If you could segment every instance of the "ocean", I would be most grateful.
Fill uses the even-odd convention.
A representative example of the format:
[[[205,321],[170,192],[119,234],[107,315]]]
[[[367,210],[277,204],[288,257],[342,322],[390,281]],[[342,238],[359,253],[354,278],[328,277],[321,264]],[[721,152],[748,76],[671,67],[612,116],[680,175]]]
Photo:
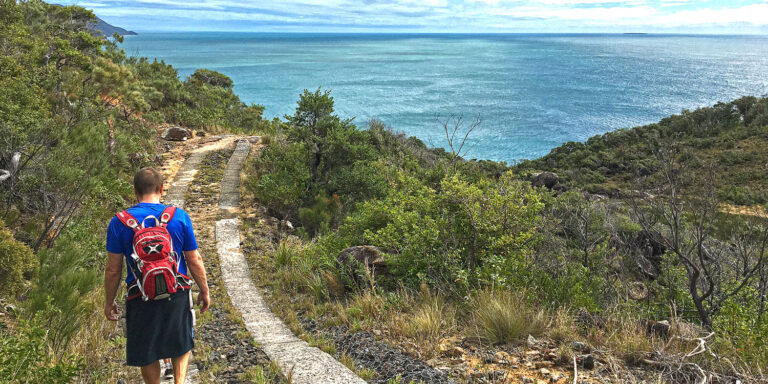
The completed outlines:
[[[234,79],[234,90],[244,102],[264,105],[266,118],[292,114],[302,89],[331,89],[338,114],[365,128],[371,118],[379,119],[395,130],[419,137],[430,146],[447,145],[441,122],[452,116],[462,116],[467,123],[479,117],[480,124],[470,137],[467,157],[510,162],[539,157],[566,141],[583,141],[594,135],[654,122],[668,115],[748,95],[761,96],[768,94],[768,36],[633,35],[613,34],[510,34],[486,35],[424,34],[341,34],[211,33],[145,33],[126,37],[122,45],[127,54],[161,59],[177,68],[182,79],[201,67],[218,71]]]

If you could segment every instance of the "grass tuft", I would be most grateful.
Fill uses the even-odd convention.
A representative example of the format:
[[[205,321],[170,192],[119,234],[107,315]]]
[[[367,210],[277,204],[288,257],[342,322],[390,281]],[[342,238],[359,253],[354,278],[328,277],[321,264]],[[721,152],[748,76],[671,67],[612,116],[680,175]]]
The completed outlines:
[[[548,326],[549,319],[545,311],[534,309],[524,301],[521,295],[505,290],[485,290],[478,293],[475,297],[472,304],[473,308],[475,328],[479,337],[491,343],[497,344],[522,341],[527,335],[540,336]]]

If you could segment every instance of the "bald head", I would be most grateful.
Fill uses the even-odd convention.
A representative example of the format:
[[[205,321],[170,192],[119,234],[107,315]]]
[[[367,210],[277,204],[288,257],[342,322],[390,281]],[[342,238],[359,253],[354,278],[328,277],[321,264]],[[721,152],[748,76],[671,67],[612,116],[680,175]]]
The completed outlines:
[[[163,184],[162,174],[153,168],[147,167],[148,168],[143,168],[136,173],[134,177],[134,189],[137,196],[142,196],[161,193]]]

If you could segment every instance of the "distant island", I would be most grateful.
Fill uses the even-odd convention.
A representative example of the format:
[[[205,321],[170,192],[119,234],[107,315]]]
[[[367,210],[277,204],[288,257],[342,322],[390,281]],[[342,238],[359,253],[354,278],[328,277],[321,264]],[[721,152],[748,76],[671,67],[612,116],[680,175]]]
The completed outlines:
[[[117,33],[124,36],[129,35],[137,35],[137,33],[120,27],[113,26],[97,16],[96,17],[96,22],[89,24],[89,28],[93,31],[97,31],[106,36],[111,36],[115,33]]]
[[[136,32],[124,29],[124,28],[114,26],[108,23],[99,17],[94,15],[96,21],[88,24],[89,30],[99,33],[105,37],[109,37],[116,33],[123,36],[130,35],[138,35]],[[57,4],[50,4],[52,5],[61,7],[63,5]]]
[[[626,32],[623,34],[628,35],[646,35],[649,33],[641,32]]]

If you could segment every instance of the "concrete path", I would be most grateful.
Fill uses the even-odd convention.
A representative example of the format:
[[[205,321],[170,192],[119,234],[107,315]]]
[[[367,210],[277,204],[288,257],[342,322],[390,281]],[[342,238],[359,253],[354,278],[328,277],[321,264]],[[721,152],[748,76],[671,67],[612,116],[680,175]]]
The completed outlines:
[[[240,168],[250,152],[251,144],[246,140],[240,140],[228,164],[222,181],[219,208],[230,217],[217,221],[216,226],[217,251],[220,259],[221,275],[226,289],[233,305],[240,310],[247,329],[271,359],[279,365],[285,376],[289,378],[293,384],[356,384],[365,382],[345,366],[328,354],[296,337],[280,319],[272,313],[251,280],[247,261],[240,250],[241,239],[239,231],[240,221],[235,214],[239,199]]]
[[[199,167],[205,157],[209,152],[220,148],[226,142],[215,142],[196,149],[186,158],[181,167],[176,174],[173,181],[170,185],[163,200],[163,204],[171,204],[183,209],[187,191],[190,184],[195,178]],[[190,364],[185,383],[188,384],[197,384],[199,381],[199,370],[195,364]],[[160,380],[162,384],[169,384],[173,383],[173,378]]]

